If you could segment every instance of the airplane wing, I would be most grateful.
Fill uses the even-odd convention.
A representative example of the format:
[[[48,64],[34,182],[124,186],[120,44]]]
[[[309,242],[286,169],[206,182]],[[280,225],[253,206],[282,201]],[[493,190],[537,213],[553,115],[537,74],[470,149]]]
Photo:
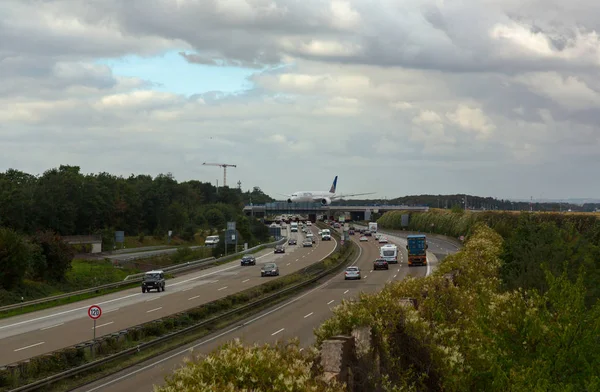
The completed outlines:
[[[373,192],[369,193],[364,193],[348,194],[344,194],[336,195],[332,198],[337,199],[348,197],[352,197],[364,195],[371,195],[376,193],[377,192]]]
[[[283,196],[287,198],[292,197],[290,196],[292,195],[288,194],[274,193],[277,195]]]

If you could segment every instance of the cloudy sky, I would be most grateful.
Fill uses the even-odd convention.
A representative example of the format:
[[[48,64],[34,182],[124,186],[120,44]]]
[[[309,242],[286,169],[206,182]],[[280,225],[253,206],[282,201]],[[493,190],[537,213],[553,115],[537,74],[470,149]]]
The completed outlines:
[[[222,183],[222,168],[202,166],[203,161],[238,165],[228,170],[228,184],[240,182],[243,189],[259,186],[268,193],[328,189],[335,175],[339,175],[338,192],[376,192],[381,198],[424,193],[467,193],[485,196],[535,198],[593,197],[600,195],[600,2],[589,0],[361,0],[1,0],[0,5],[0,169],[14,168],[37,174],[61,164],[80,165],[83,172],[110,172],[116,174],[172,172],[178,180],[195,179]]]

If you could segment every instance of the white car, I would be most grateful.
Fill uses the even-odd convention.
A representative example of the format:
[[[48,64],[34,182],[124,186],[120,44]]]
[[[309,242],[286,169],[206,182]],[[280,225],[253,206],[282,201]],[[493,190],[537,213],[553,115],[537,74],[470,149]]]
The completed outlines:
[[[387,238],[383,236],[379,236],[378,241],[380,243],[388,243],[388,239]]]
[[[360,242],[363,242],[368,241],[368,238],[365,236],[361,236],[360,238]]]

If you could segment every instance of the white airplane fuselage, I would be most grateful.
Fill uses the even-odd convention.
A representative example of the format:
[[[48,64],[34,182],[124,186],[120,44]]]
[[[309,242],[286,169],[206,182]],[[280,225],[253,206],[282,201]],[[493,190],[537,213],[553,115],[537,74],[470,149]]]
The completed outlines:
[[[323,204],[330,204],[331,200],[335,198],[335,193],[319,191],[299,191],[295,192],[289,197],[288,202],[296,203],[301,202],[320,202]]]

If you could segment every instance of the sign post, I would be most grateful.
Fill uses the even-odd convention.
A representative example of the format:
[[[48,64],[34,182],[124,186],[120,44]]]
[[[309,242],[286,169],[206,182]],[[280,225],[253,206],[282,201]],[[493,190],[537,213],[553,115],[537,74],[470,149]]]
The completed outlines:
[[[94,348],[96,333],[96,323],[97,319],[101,316],[102,312],[101,308],[97,305],[93,305],[88,308],[88,315],[92,320],[93,318],[93,332],[92,353],[92,359],[94,359],[95,355],[95,348]]]

